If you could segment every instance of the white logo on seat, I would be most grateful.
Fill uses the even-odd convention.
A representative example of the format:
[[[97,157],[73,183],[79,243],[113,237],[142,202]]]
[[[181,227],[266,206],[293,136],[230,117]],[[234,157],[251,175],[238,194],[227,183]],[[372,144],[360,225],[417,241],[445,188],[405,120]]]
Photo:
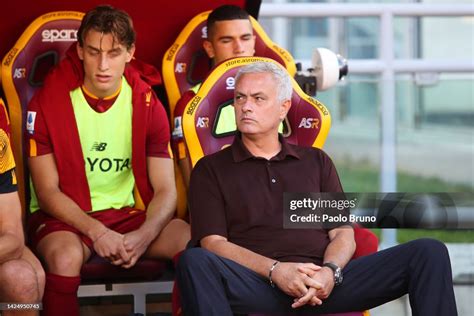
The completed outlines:
[[[203,128],[207,128],[209,125],[209,118],[207,117],[198,117],[198,121],[197,122],[196,127]]]
[[[235,81],[234,77],[228,77],[226,80],[226,89],[229,90],[234,90],[235,86]]]
[[[182,73],[186,72],[187,65],[185,64],[187,63],[177,63],[175,68],[175,72],[178,73]]]
[[[25,78],[26,76],[26,68],[16,68],[14,71],[13,77],[14,79],[18,79]]]
[[[77,41],[77,30],[73,29],[64,29],[60,30],[56,29],[47,29],[42,31],[42,42],[70,42]]]
[[[299,128],[307,128],[305,129],[319,128],[319,119],[317,118],[302,118],[302,119],[298,127]]]

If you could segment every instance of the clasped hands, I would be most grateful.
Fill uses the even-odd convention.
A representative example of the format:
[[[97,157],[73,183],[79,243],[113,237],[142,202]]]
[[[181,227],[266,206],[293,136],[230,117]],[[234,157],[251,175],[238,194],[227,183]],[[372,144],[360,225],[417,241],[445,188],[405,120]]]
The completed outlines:
[[[141,229],[136,230],[125,234],[118,233],[106,227],[93,241],[93,246],[98,255],[104,258],[113,264],[124,268],[128,268],[132,267],[146,250],[153,239],[150,236],[150,234]]]
[[[296,308],[309,304],[310,306],[321,305],[326,298],[330,295],[334,287],[334,276],[332,270],[326,267],[321,267],[311,263],[303,263],[281,262],[274,269],[272,278],[275,284],[284,292],[289,295],[295,298],[291,307]]]

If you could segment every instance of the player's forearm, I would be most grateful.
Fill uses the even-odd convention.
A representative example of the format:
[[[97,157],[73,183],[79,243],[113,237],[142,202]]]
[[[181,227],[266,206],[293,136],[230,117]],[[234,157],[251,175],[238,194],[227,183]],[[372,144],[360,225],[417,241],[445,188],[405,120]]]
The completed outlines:
[[[330,235],[331,240],[326,250],[324,256],[324,262],[332,262],[342,268],[347,264],[352,257],[354,253],[356,245],[355,246],[354,234],[353,229],[348,226],[344,228],[339,228],[336,233],[331,236],[331,232]]]
[[[7,261],[16,259],[20,258],[23,252],[24,245],[23,241],[13,234],[9,233],[4,234],[0,235],[0,264],[1,264]]]
[[[154,196],[148,206],[146,220],[140,229],[143,229],[149,233],[152,239],[154,239],[168,223],[172,218],[174,214],[176,209],[177,199],[177,194],[175,189],[172,187],[155,192]]]
[[[269,274],[270,269],[275,261],[275,260],[258,254],[252,251],[225,240],[218,240],[210,242],[201,241],[201,246],[206,249],[220,256],[234,261],[246,267],[262,276],[262,277],[267,278]]]

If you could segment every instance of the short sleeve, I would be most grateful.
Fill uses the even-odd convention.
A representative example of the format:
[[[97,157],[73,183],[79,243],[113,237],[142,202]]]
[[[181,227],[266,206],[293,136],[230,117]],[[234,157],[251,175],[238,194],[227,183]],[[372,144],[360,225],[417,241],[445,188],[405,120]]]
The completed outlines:
[[[225,204],[224,199],[215,175],[208,160],[205,156],[197,164],[193,170],[191,176],[188,203],[190,213],[192,242],[196,246],[200,240],[209,235],[218,235],[228,238],[227,225],[225,211]]]
[[[325,152],[321,150],[320,152],[321,168],[321,192],[343,192],[342,185],[335,166],[331,159]]]
[[[187,155],[186,149],[184,143],[184,134],[182,124],[182,119],[186,106],[189,102],[196,94],[191,90],[187,90],[182,96],[177,103],[173,114],[173,120],[172,145],[173,151],[175,156],[178,160],[185,159]]]
[[[331,159],[324,151],[320,151],[321,155],[321,173],[322,177],[321,182],[321,192],[336,193],[343,193],[343,189],[335,165]],[[350,213],[350,208],[345,208],[341,210],[339,209],[334,209],[334,211],[339,213],[347,219]],[[346,225],[353,226],[349,221],[343,221],[341,222],[333,223],[329,228],[335,228]],[[346,199],[344,194],[336,194],[332,197],[335,199]]]
[[[44,155],[48,154],[53,152],[53,148],[50,139],[47,127],[43,117],[40,104],[36,100],[34,97],[30,103],[29,102],[26,120],[26,146],[28,157],[32,157]]]
[[[163,106],[159,100],[154,96],[152,105],[151,114],[149,118],[147,129],[146,151],[146,155],[150,157],[171,158],[172,156],[171,148],[170,143],[170,131],[168,119],[166,112]]]

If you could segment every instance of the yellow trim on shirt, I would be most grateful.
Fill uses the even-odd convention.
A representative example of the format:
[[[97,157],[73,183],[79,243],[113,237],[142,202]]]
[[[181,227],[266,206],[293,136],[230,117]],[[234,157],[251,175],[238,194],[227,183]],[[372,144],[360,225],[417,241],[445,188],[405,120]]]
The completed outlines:
[[[36,157],[37,155],[37,145],[35,140],[30,138],[30,157]]]

